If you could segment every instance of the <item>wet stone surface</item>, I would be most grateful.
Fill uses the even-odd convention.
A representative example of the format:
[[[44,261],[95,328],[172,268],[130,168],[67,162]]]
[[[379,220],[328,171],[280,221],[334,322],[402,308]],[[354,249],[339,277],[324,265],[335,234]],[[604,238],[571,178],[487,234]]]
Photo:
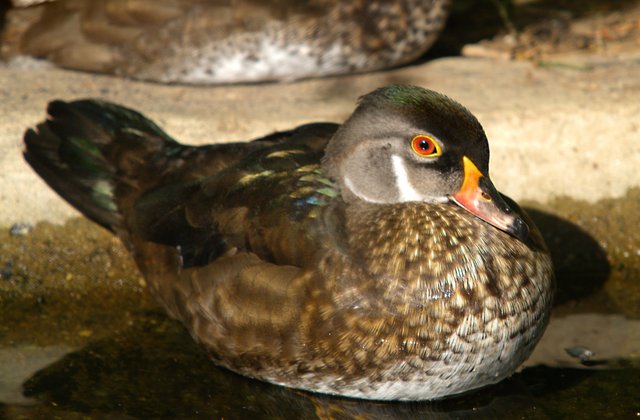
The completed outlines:
[[[544,205],[532,204],[534,218],[542,231],[553,257],[558,278],[558,285],[555,314],[586,312],[619,313],[632,318],[640,318],[640,233],[638,226],[640,211],[640,189],[632,188],[621,199],[604,199],[592,204],[568,198],[558,198]],[[550,217],[544,214],[549,212],[561,217]]]
[[[157,307],[145,291],[145,283],[127,252],[116,237],[87,220],[78,218],[70,221],[61,226],[41,222],[28,234],[15,236],[6,227],[0,231],[0,317],[3,321],[0,325],[0,345],[36,344],[42,346],[61,343],[73,346],[80,345],[129,325],[138,313]]]
[[[59,226],[41,222],[25,235],[11,235],[9,226],[0,231],[0,418],[146,418],[150,417],[299,418],[351,418],[358,416],[381,418],[404,418],[409,415],[430,418],[630,418],[638,411],[636,395],[640,395],[640,354],[631,350],[587,367],[560,348],[546,349],[551,356],[543,356],[506,381],[467,396],[434,403],[374,403],[311,395],[247,379],[216,367],[181,325],[169,319],[145,292],[144,283],[123,246],[112,235],[84,219],[77,218]],[[610,340],[597,320],[608,317],[620,326],[622,340],[640,326],[640,233],[637,229],[637,215],[640,210],[640,190],[632,189],[621,199],[602,200],[594,204],[560,198],[544,205],[532,203],[525,206],[543,231],[555,260],[558,277],[557,303],[549,333],[571,335],[572,324],[560,322],[573,316],[588,315],[593,321],[593,329],[602,328],[602,339]],[[589,342],[583,346],[613,346],[628,349],[615,342]],[[567,331],[554,331],[554,322]],[[558,363],[561,355],[570,362]]]

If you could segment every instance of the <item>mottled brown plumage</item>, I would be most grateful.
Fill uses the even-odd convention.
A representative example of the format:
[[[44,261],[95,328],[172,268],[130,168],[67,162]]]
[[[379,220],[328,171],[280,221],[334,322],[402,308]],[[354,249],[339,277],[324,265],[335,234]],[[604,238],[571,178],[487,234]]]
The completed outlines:
[[[49,106],[50,119],[25,135],[27,161],[60,194],[94,220],[117,233],[130,248],[152,292],[172,316],[182,321],[217,363],[241,373],[278,384],[320,392],[372,399],[437,399],[493,383],[511,374],[533,349],[548,320],[553,288],[552,264],[537,229],[517,205],[497,192],[487,177],[488,150],[481,126],[466,109],[444,96],[415,87],[391,86],[364,96],[353,116],[342,125],[313,124],[248,143],[188,147],[173,141],[141,115],[115,105],[96,101],[54,102]],[[424,152],[414,146],[416,138],[439,145]]]
[[[416,59],[429,48],[444,25],[450,0],[382,0],[376,1],[298,0],[55,0],[35,7],[10,11],[2,41],[4,58],[25,55],[45,58],[62,67],[113,74],[161,82],[216,83],[298,79],[308,77],[367,71],[400,65]]]

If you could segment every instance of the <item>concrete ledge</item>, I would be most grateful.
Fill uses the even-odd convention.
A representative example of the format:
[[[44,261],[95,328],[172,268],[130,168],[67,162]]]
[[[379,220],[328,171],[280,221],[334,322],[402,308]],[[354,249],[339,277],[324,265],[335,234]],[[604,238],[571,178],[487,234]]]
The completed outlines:
[[[60,222],[77,213],[53,193],[30,169],[21,157],[21,141],[24,131],[43,119],[47,102],[58,98],[67,100],[88,97],[97,97],[117,102],[141,111],[181,142],[196,144],[247,139],[314,121],[342,121],[350,114],[358,97],[380,86],[395,83],[411,83],[443,92],[467,106],[480,120],[488,135],[492,152],[491,175],[499,190],[517,199],[546,202],[555,197],[566,196],[590,202],[623,196],[629,188],[640,186],[640,77],[640,59],[640,55],[607,60],[591,58],[583,60],[576,66],[540,68],[528,63],[466,58],[449,58],[388,72],[282,84],[212,87],[166,86],[48,68],[14,68],[0,65],[0,221],[0,225],[46,220]]]

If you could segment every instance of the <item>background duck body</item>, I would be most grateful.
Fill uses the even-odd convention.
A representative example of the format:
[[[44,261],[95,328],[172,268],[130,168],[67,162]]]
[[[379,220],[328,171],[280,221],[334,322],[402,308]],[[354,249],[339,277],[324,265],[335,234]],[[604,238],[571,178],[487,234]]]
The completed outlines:
[[[530,224],[531,234],[526,242],[492,226],[456,204],[413,201],[383,204],[346,199],[341,186],[327,175],[327,146],[349,130],[334,124],[313,124],[248,143],[191,147],[178,144],[141,115],[115,105],[94,101],[80,101],[71,103],[53,102],[49,108],[51,119],[26,134],[26,159],[55,190],[95,221],[117,233],[133,253],[151,291],[172,316],[182,321],[219,364],[246,375],[295,388],[359,398],[412,400],[442,398],[496,382],[511,374],[533,349],[548,320],[553,287],[552,265],[537,230],[513,202],[509,205]]]
[[[405,64],[421,56],[433,43],[444,24],[448,12],[449,0],[399,0],[346,2],[335,0],[312,0],[308,1],[272,0],[268,2],[251,0],[172,0],[154,1],[118,0],[56,0],[28,9],[14,9],[9,12],[3,40],[3,57],[26,55],[45,58],[62,67],[113,74],[152,81],[206,84],[299,79],[309,77],[368,71]]]

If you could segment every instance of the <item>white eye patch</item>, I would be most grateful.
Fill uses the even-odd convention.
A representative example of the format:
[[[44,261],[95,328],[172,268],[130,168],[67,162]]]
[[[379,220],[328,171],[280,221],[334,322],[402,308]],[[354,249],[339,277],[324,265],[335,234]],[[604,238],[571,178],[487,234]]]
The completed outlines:
[[[422,201],[423,197],[414,189],[410,182],[403,158],[397,155],[392,155],[391,158],[392,167],[396,180],[396,184],[399,196],[399,201],[403,202],[414,201]]]

